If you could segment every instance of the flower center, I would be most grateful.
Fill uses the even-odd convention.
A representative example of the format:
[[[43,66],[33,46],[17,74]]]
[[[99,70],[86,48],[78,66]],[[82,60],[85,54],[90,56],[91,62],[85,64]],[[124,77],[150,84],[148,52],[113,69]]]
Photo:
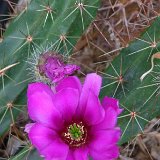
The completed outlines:
[[[87,136],[87,131],[83,124],[82,123],[82,122],[78,123],[74,123],[68,126],[66,130],[67,131],[63,133],[63,137],[64,141],[70,145],[72,147],[78,147],[84,144],[85,144]]]

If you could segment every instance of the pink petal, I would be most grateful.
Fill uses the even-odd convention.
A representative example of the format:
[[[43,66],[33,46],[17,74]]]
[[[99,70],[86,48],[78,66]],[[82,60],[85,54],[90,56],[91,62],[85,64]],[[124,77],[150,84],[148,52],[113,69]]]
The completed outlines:
[[[103,121],[101,123],[94,126],[93,125],[94,130],[101,130],[106,129],[113,128],[115,127],[117,123],[117,119],[118,115],[122,112],[122,109],[119,108],[119,104],[118,100],[117,100],[113,98],[105,97],[102,103],[103,106],[105,110],[105,117]]]
[[[70,151],[69,149],[68,155],[66,160],[88,160],[89,151],[87,147],[83,146],[82,147],[74,148],[70,148]]]
[[[119,128],[115,128],[115,129],[110,130],[92,131],[91,140],[89,145],[90,155],[93,159],[99,160],[106,159],[110,159],[117,158],[119,154],[118,148],[117,144],[120,138],[120,130]]]
[[[62,128],[63,124],[63,121],[61,115],[58,110],[54,107],[53,100],[53,94],[50,88],[46,85],[42,83],[34,83],[29,85],[27,94],[28,98],[28,112],[31,119],[35,121],[40,122],[50,127],[58,130]]]
[[[51,96],[53,96],[53,94],[52,90],[48,87],[49,86],[45,84],[40,82],[35,82],[37,83],[31,83],[28,85],[27,96],[30,95],[31,95],[40,90],[42,91],[42,90],[49,94]]]
[[[113,145],[114,146],[111,146],[107,149],[102,152],[100,151],[91,150],[90,153],[92,156],[93,158],[94,156],[94,160],[105,160],[103,159],[107,160],[111,160],[116,159],[119,157],[119,148],[117,146]]]
[[[90,92],[87,98],[87,101],[85,110],[83,114],[84,114],[83,118],[84,120],[87,124],[88,125],[90,126],[93,125],[100,123],[104,118],[105,114],[105,112],[99,101],[98,97],[93,94],[95,93]]]
[[[23,130],[27,133],[29,133],[31,129],[35,124],[36,123],[28,123],[27,125],[26,123],[25,130]]]
[[[70,149],[68,153],[67,158],[66,160],[75,160],[73,156],[73,151]]]
[[[110,128],[111,129],[115,127],[117,123],[117,114],[113,108],[108,108],[107,110],[106,108],[104,120],[100,123],[96,125],[92,126],[93,130],[100,130],[109,129]]]
[[[51,160],[55,158],[55,159],[64,160],[66,159],[68,152],[68,146],[64,143],[63,142],[59,137],[55,131],[42,125],[37,123],[31,129],[29,133],[29,138],[34,146],[37,148],[41,155],[45,157],[46,159]]]
[[[108,146],[114,144],[112,143],[117,143],[120,138],[120,134],[121,134],[120,128],[116,128],[112,129],[104,130],[97,131],[92,130],[91,135],[92,137],[90,145],[93,147],[97,148],[98,150],[103,149],[104,146]]]
[[[76,148],[73,153],[74,157],[74,160],[88,160],[88,154],[89,156],[88,148],[86,147],[79,147],[81,148]]]
[[[76,65],[72,64],[67,64],[64,68],[64,70],[65,74],[70,75],[74,73],[76,71],[80,69],[80,67]]]
[[[113,108],[116,112],[118,116],[123,110],[124,109],[120,109],[119,106],[119,101],[117,99],[109,97],[106,96],[106,98],[105,96],[102,102],[103,107],[106,109],[109,107]]]
[[[50,144],[53,143],[51,142],[57,138],[57,134],[54,130],[44,126],[43,125],[39,123],[35,123],[34,127],[33,125],[28,135],[30,140],[31,140],[32,144],[40,151]]]
[[[78,89],[79,93],[80,92],[82,87],[80,82],[78,78],[75,76],[70,76],[66,78],[59,82],[57,86],[56,85],[56,90],[57,92],[65,88],[71,88]]]
[[[62,115],[63,119],[67,122],[71,122],[72,119],[75,113],[76,109],[78,105],[79,99],[79,93],[77,89],[69,88],[67,88],[65,89],[60,90],[57,94],[55,94],[53,98],[54,103],[54,107],[55,105],[58,110],[59,110]]]
[[[82,90],[81,94],[79,107],[77,111],[77,115],[80,115],[84,111],[88,100],[88,96],[89,96],[91,91],[93,93],[97,96],[98,96],[100,91],[102,80],[102,78],[98,75],[95,73],[90,73],[92,74],[88,74],[86,77]]]
[[[47,160],[66,160],[68,153],[69,148],[68,145],[67,145],[61,141],[57,140],[54,141],[44,149],[40,152],[42,153],[40,154],[45,155],[46,159]]]

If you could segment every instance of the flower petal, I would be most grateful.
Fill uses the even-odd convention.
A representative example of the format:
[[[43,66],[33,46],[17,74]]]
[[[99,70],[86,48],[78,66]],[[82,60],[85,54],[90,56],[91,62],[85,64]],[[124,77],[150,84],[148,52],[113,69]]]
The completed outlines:
[[[106,159],[110,159],[117,158],[119,154],[117,143],[120,138],[120,129],[118,128],[116,128],[111,130],[91,131],[92,135],[89,135],[92,137],[89,145],[90,155],[93,159],[99,160]]]
[[[79,79],[75,76],[70,76],[66,78],[59,82],[57,86],[56,85],[56,90],[57,92],[63,89],[67,88],[71,88],[78,89],[79,93],[80,92],[82,87]]]
[[[74,73],[76,71],[80,69],[80,67],[76,65],[72,64],[67,64],[64,68],[64,70],[65,74],[70,75]]]
[[[90,126],[93,125],[100,123],[104,118],[105,112],[99,101],[98,97],[95,95],[93,94],[95,93],[90,92],[87,98],[87,102],[85,110],[83,114],[84,114],[83,119],[85,123]]]
[[[34,83],[29,85],[27,94],[28,98],[28,112],[31,119],[35,121],[40,122],[50,127],[58,130],[63,126],[63,122],[62,117],[58,110],[54,107],[53,100],[53,94],[50,88],[46,85],[42,83]]]
[[[74,157],[74,160],[88,160],[88,154],[89,156],[88,148],[86,147],[79,147],[81,148],[76,148],[73,153]]]
[[[52,91],[48,86],[48,85],[45,84],[40,82],[34,82],[36,83],[32,83],[28,85],[27,96],[28,94],[28,96],[33,94],[38,91],[45,91],[46,93],[52,97],[53,96],[53,92]]]
[[[85,104],[87,100],[87,96],[88,96],[90,92],[92,92],[97,96],[98,96],[100,91],[102,80],[102,78],[98,75],[95,73],[91,73],[90,75],[89,73],[86,77],[82,90],[81,98],[82,98]]]
[[[29,133],[31,129],[35,124],[36,123],[29,123],[25,125],[25,130],[23,130],[27,133]]]
[[[98,151],[98,152],[94,150],[91,150],[90,155],[91,153],[92,157],[94,157],[94,160],[105,160],[103,159],[107,160],[111,160],[116,159],[119,157],[119,148],[117,146],[113,145],[114,146],[110,146],[108,149],[104,150],[102,151],[104,152]]]
[[[62,115],[63,119],[67,122],[71,122],[72,119],[75,113],[76,109],[78,105],[79,99],[79,93],[77,89],[69,88],[65,89],[63,89],[59,91],[59,92],[55,94],[53,98],[54,106],[59,110]]]
[[[73,151],[71,151],[71,148],[68,153],[67,158],[66,160],[75,160],[73,156]]]
[[[115,127],[115,126],[117,122],[117,117],[122,111],[123,110],[119,108],[119,102],[118,100],[113,98],[105,97],[102,102],[102,104],[105,110],[105,117],[103,121],[101,123],[94,126],[93,127],[94,129],[92,130],[100,130],[107,129]]]
[[[86,77],[82,90],[80,98],[80,102],[79,107],[77,110],[77,115],[80,115],[84,111],[88,100],[88,96],[89,96],[91,91],[93,93],[97,96],[99,95],[100,87],[101,89],[102,78],[98,75],[95,73],[90,73],[92,74],[88,74]]]
[[[39,151],[43,149],[47,146],[52,143],[53,140],[57,137],[57,133],[53,130],[47,127],[46,127],[39,123],[35,123],[30,130],[28,135],[30,140],[31,140],[32,143]]]
[[[69,148],[68,145],[67,145],[61,141],[57,140],[54,141],[44,149],[41,151],[42,156],[43,155],[47,155],[45,156],[47,160],[66,160],[68,153]]]
[[[106,96],[106,98],[105,96],[102,102],[103,107],[106,109],[109,107],[113,108],[116,112],[118,116],[123,110],[124,109],[120,109],[119,106],[119,101],[117,99],[109,97]]]
[[[90,146],[91,146],[96,149],[99,150],[103,149],[106,146],[113,145],[111,144],[116,144],[120,138],[120,134],[121,134],[120,128],[116,128],[108,130],[94,131],[92,129],[91,135],[92,139],[91,140]]]
[[[40,124],[36,123],[31,129],[29,133],[29,138],[34,146],[37,148],[41,155],[45,157],[46,159],[51,160],[55,158],[56,159],[62,160],[66,160],[66,159],[68,152],[68,146],[64,143],[63,142],[59,137],[55,131]]]

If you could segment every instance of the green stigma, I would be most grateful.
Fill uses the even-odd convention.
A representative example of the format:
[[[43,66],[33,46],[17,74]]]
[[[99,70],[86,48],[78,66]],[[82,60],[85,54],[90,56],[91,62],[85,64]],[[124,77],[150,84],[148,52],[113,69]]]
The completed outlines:
[[[68,126],[65,131],[65,132],[62,133],[63,140],[72,147],[77,147],[81,146],[86,143],[87,137],[87,131],[85,127],[82,122],[78,123],[73,123]]]
[[[68,129],[68,133],[69,133],[71,138],[74,140],[79,141],[82,137],[84,133],[84,129],[83,128],[85,127],[78,125],[80,124],[73,123],[75,124],[70,125]]]

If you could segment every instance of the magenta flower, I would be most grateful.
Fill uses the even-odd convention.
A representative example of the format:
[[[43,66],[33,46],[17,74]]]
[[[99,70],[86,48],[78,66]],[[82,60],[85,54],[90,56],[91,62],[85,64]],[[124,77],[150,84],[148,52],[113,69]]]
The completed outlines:
[[[38,66],[39,69],[41,74],[43,74],[53,82],[54,82],[54,83],[59,81],[66,77],[68,75],[70,75],[74,73],[75,71],[80,69],[77,65],[71,64],[64,64],[64,62],[63,62],[61,57],[57,54],[53,54],[53,52],[47,52],[43,54],[40,58],[40,64]]]
[[[117,143],[120,138],[120,128],[116,127],[117,121],[117,117],[122,111],[119,107],[117,99],[105,97],[101,104],[98,97],[101,86],[101,77],[94,73],[92,74],[88,74],[84,83],[82,86],[78,78],[74,76],[68,77],[64,79],[55,87],[56,93],[53,93],[51,89],[46,85],[42,83],[34,83],[29,85],[28,90],[28,111],[30,118],[36,123],[34,124],[28,125],[28,130],[27,128],[29,138],[32,143],[38,150],[41,155],[47,160],[89,160],[89,157],[91,157],[95,160],[111,160],[119,156],[119,151]]]

